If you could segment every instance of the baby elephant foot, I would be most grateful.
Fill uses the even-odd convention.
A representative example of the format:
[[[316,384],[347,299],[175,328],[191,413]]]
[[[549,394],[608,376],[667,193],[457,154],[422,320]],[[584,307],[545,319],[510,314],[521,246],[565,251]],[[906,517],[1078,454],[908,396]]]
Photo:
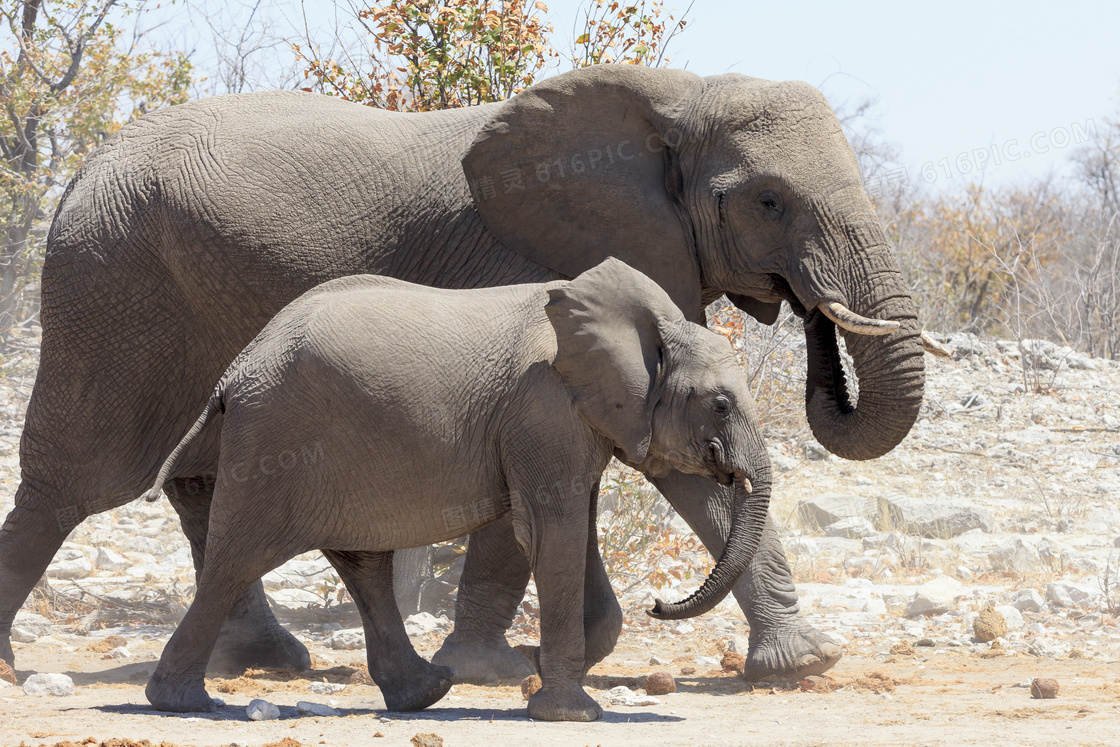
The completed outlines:
[[[465,639],[453,632],[432,658],[432,663],[454,669],[454,683],[488,684],[504,680],[521,680],[536,673],[535,668],[525,657],[510,647],[504,638],[490,642],[482,642]]]
[[[602,710],[596,701],[586,694],[579,684],[574,682],[566,685],[547,685],[530,697],[528,704],[528,716],[533,720],[590,722],[602,718]]]
[[[215,710],[219,705],[206,693],[203,677],[179,677],[163,674],[162,667],[158,667],[146,686],[146,696],[156,710],[181,713],[208,712]]]
[[[780,678],[797,679],[811,675],[819,675],[833,667],[842,657],[842,650],[831,638],[811,625],[802,616],[790,617],[787,623],[765,629],[760,636],[751,635],[744,676],[749,682],[769,678]]]
[[[451,689],[454,671],[447,666],[438,666],[423,662],[424,667],[415,674],[410,674],[379,686],[389,711],[416,711],[424,709],[439,701]]]

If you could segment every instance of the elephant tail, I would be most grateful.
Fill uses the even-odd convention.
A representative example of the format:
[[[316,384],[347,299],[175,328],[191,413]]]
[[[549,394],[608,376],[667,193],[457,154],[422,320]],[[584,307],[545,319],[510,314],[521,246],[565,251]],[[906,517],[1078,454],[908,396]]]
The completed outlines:
[[[223,393],[219,388],[212,395],[206,407],[202,413],[166,459],[158,473],[153,487],[141,496],[146,502],[153,502],[161,498],[163,486],[174,468],[181,454],[199,434],[213,415],[218,412],[224,412]]]

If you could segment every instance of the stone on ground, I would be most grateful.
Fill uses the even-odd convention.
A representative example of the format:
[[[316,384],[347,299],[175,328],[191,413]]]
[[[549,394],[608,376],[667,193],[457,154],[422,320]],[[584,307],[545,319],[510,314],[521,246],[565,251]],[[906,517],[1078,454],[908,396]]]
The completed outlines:
[[[821,530],[844,519],[859,518],[869,519],[875,515],[874,504],[869,500],[855,495],[835,493],[826,493],[811,499],[805,500],[798,505],[797,510],[802,525],[810,529]]]
[[[986,532],[991,531],[992,525],[991,517],[987,511],[972,505],[948,500],[920,498],[895,493],[880,496],[878,500],[878,516],[879,528],[883,531],[896,531],[928,538],[949,539],[974,529],[980,529]]]
[[[988,554],[988,558],[994,570],[1023,574],[1037,570],[1041,564],[1041,559],[1038,552],[1035,548],[1020,537],[1011,537],[999,545]]]
[[[659,700],[653,697],[636,693],[628,688],[622,685],[609,689],[606,695],[608,702],[613,705],[620,706],[647,706],[660,704]]]
[[[958,581],[948,576],[940,576],[921,585],[916,592],[907,609],[907,615],[911,617],[922,615],[940,614],[954,608],[956,598],[964,593],[964,586]]]
[[[340,650],[348,650],[361,649],[365,648],[364,631],[360,628],[355,629],[346,629],[337,631],[331,635],[329,641],[331,649]]]
[[[279,707],[267,701],[260,699],[255,699],[251,701],[246,709],[246,714],[249,719],[255,721],[263,721],[278,719],[280,715]]]
[[[29,676],[23,685],[24,692],[30,696],[69,696],[75,693],[74,681],[68,676],[56,673],[38,673]]]
[[[296,705],[297,711],[302,714],[324,717],[329,717],[338,716],[339,712],[329,706],[323,704],[306,701],[298,701]]]

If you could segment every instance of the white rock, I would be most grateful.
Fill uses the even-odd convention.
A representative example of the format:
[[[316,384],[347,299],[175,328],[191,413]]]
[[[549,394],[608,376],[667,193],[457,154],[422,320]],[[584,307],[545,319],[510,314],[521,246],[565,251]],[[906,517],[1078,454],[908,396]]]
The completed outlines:
[[[994,570],[1024,574],[1038,569],[1040,565],[1040,557],[1038,551],[1032,546],[1019,537],[1011,537],[990,552],[988,558]]]
[[[79,579],[88,577],[92,571],[93,567],[89,560],[84,557],[80,557],[72,560],[67,560],[54,563],[48,567],[46,572],[48,576],[58,579]]]
[[[888,613],[888,609],[886,603],[880,598],[874,598],[867,601],[862,609],[862,612],[879,615],[884,615]]]
[[[290,609],[302,609],[312,604],[321,604],[323,600],[321,596],[305,589],[282,589],[266,593],[268,598],[274,604]]]
[[[650,657],[649,664],[652,666],[667,666],[671,665],[671,661],[655,655]]]
[[[674,631],[679,635],[686,635],[694,632],[695,630],[694,626],[688,622],[682,622],[675,626]]]
[[[954,608],[955,599],[964,593],[964,586],[954,578],[947,576],[941,576],[927,582],[919,587],[907,609],[907,616],[939,614]]]
[[[26,628],[19,626],[13,626],[11,630],[10,637],[11,641],[21,643],[33,643],[38,640],[39,636],[35,634]]]
[[[115,572],[123,571],[131,565],[130,561],[122,555],[111,549],[104,547],[99,547],[97,553],[96,564],[99,569]]]
[[[1009,605],[1003,605],[995,608],[1003,617],[1006,623],[1008,631],[1011,632],[1020,630],[1023,626],[1024,621],[1020,612],[1016,607]]]
[[[39,673],[29,676],[23,685],[24,692],[30,696],[69,696],[75,694],[75,687],[72,679],[66,675],[54,673]]]
[[[114,660],[119,660],[131,658],[131,653],[127,647],[121,646],[113,649],[108,653]]]
[[[307,701],[298,701],[296,705],[298,712],[302,714],[325,717],[338,716],[339,712],[332,708],[326,705]]]
[[[1048,583],[1045,597],[1052,605],[1060,607],[1069,607],[1080,606],[1095,603],[1101,596],[1100,589],[1087,584],[1065,581]]]
[[[802,525],[810,529],[821,530],[842,520],[854,518],[862,518],[867,519],[875,516],[875,507],[873,501],[856,495],[835,493],[827,493],[804,501],[797,506],[797,512]]]
[[[661,700],[647,695],[637,693],[624,686],[618,686],[608,690],[606,697],[610,704],[618,706],[642,706],[659,705]]]
[[[253,699],[246,709],[246,714],[249,719],[255,721],[262,721],[273,720],[279,718],[280,714],[279,708],[275,705],[262,699]]]
[[[886,494],[878,498],[879,528],[884,531],[895,530],[922,537],[948,539],[974,529],[991,530],[992,526],[991,517],[987,511],[967,503],[960,503],[934,496],[913,497],[900,494]]]
[[[694,663],[699,666],[716,668],[720,667],[720,661],[713,657],[705,656],[699,656],[694,659]]]
[[[1041,658],[1059,658],[1069,653],[1069,646],[1061,642],[1044,638],[1039,638],[1031,642],[1028,648],[1028,653]]]
[[[13,627],[19,627],[36,636],[42,637],[51,635],[51,624],[46,618],[36,613],[25,611],[20,611],[16,615],[13,621]]]
[[[329,640],[330,648],[338,650],[352,650],[365,648],[364,631],[360,628],[355,629],[346,629],[338,631],[332,634]]]
[[[419,612],[406,618],[404,622],[406,633],[410,636],[419,636],[438,631],[450,627],[450,622],[447,617],[441,615],[437,617],[428,612]]]
[[[321,695],[328,695],[337,693],[343,691],[347,685],[337,683],[333,683],[317,681],[310,683],[309,688],[310,692]]]
[[[1044,601],[1041,595],[1035,589],[1025,589],[1015,592],[1009,605],[1014,607],[1021,612],[1040,612],[1043,607]]]
[[[869,520],[861,516],[856,516],[838,520],[824,528],[825,535],[829,537],[840,537],[852,539],[861,539],[872,535],[876,533],[875,529]]]

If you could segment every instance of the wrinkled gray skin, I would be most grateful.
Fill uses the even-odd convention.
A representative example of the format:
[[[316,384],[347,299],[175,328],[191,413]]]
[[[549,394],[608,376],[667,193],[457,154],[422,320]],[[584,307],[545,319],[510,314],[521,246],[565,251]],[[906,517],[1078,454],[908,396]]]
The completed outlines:
[[[155,112],[128,126],[90,155],[61,202],[49,238],[42,283],[42,358],[21,444],[22,483],[0,535],[0,657],[13,661],[8,635],[12,618],[70,530],[87,515],[124,504],[151,482],[161,460],[191,423],[229,362],[285,304],[321,281],[371,272],[443,288],[491,286],[573,277],[613,254],[657,281],[691,320],[722,293],[759,319],[771,322],[782,299],[804,314],[810,358],[805,406],[814,434],[826,448],[847,458],[873,459],[903,439],[919,411],[924,373],[915,310],[835,117],[819,92],[803,83],[774,83],[735,75],[701,78],[685,72],[605,65],[557,76],[501,104],[424,114],[395,114],[295,91],[220,97]],[[503,639],[530,576],[504,521],[473,535],[457,602],[456,628],[439,655],[470,679],[526,675],[528,665]],[[734,590],[752,628],[747,676],[812,674],[833,666],[840,650],[801,618],[789,570],[774,530],[768,529],[752,566]],[[306,666],[308,653],[272,618],[258,583],[237,602],[210,663],[226,670],[251,665]],[[207,433],[188,468],[166,487],[201,569],[217,456],[217,435]],[[730,517],[708,511],[723,490],[705,479],[673,472],[657,484],[713,553],[722,544]],[[850,404],[836,349],[835,327],[814,308],[823,300],[841,301],[856,313],[901,322],[898,331],[875,338],[844,334],[860,380],[858,407]],[[588,654],[612,647],[622,619],[600,565],[588,564]]]
[[[667,474],[669,465],[737,490],[726,547],[701,589],[682,603],[656,606],[654,615],[674,619],[707,612],[728,594],[756,551],[765,525],[770,491],[770,467],[751,397],[728,340],[686,320],[659,285],[617,260],[610,259],[572,280],[480,290],[439,290],[370,275],[340,278],[313,289],[282,310],[234,361],[217,386],[206,410],[165,463],[147,496],[154,501],[181,459],[187,462],[208,419],[222,412],[220,460],[203,569],[194,603],[167,646],[146,691],[150,702],[161,710],[192,712],[212,710],[203,675],[223,619],[248,585],[296,554],[321,549],[347,585],[363,618],[369,669],[390,710],[418,710],[439,701],[451,686],[453,669],[428,663],[413,650],[392,595],[392,551],[455,538],[509,514],[516,541],[536,577],[541,605],[541,690],[529,698],[528,715],[534,719],[591,721],[602,713],[577,682],[584,671],[583,577],[600,478],[613,452],[651,472]],[[416,308],[440,308],[448,323],[430,326],[413,323]],[[276,464],[258,476],[245,473],[243,464]],[[314,461],[294,458],[313,443]]]

